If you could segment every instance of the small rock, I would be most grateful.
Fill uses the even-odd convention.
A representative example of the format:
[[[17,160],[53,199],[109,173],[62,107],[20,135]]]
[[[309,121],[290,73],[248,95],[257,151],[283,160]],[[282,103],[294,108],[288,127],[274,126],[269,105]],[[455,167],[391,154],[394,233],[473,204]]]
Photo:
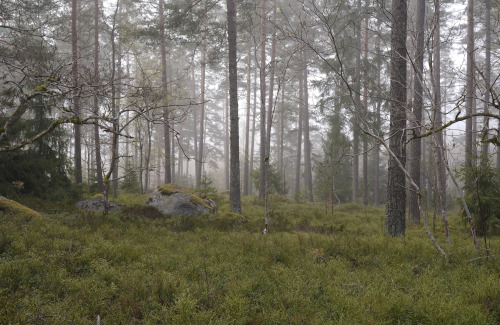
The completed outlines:
[[[104,197],[97,197],[86,200],[80,201],[76,203],[76,207],[79,209],[86,210],[104,210],[104,201],[105,203]],[[109,203],[109,211],[121,210],[120,209],[122,208],[118,205],[113,203]]]

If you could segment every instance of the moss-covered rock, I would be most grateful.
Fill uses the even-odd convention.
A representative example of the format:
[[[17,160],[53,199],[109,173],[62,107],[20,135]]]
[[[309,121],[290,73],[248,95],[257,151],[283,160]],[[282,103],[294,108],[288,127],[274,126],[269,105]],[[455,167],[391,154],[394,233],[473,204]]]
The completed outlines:
[[[41,219],[41,215],[37,212],[21,204],[9,199],[0,196],[0,215],[11,215],[25,219],[29,220],[35,218]]]
[[[168,215],[196,215],[206,213],[217,213],[217,208],[213,201],[204,200],[191,190],[182,186],[175,184],[166,184],[158,186],[157,190],[151,193],[145,205],[155,206],[161,213]]]

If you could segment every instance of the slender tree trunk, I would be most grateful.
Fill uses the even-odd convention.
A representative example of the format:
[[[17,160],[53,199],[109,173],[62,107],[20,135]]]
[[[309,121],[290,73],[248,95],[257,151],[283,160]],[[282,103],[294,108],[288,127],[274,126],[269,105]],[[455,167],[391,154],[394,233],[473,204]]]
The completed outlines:
[[[281,94],[282,96],[281,102],[280,117],[280,130],[279,135],[280,133],[279,144],[279,168],[282,178],[282,193],[283,195],[286,191],[286,175],[284,169],[284,137],[285,123],[286,121],[284,115],[285,117],[285,91],[284,82],[283,85]]]
[[[170,156],[171,178],[171,183],[175,183],[175,115],[173,105],[169,105],[168,115],[170,119],[170,134],[169,132],[170,140],[170,147],[171,151]],[[167,66],[169,77],[167,82],[168,86],[168,95],[171,99],[173,104],[174,100],[173,95],[174,95],[173,90],[173,82],[172,75],[171,53],[170,49],[167,53]]]
[[[162,87],[162,91],[164,95],[168,94],[167,73],[166,47],[165,40],[165,28],[164,15],[163,0],[159,0],[159,9],[160,31],[161,72]],[[169,132],[169,115],[168,108],[163,108],[163,125],[164,129],[163,135],[165,158],[165,176],[164,183],[172,183],[171,166],[171,146]],[[169,98],[164,98],[165,105]]]
[[[266,56],[265,52],[266,38],[266,0],[261,0],[260,25],[260,94],[261,98],[260,121],[260,171],[259,194],[260,199],[265,199],[266,170],[266,96],[266,73],[265,69],[266,65]]]
[[[102,193],[104,191],[103,174],[102,168],[101,149],[98,123],[99,111],[99,102],[98,98],[100,78],[99,73],[99,0],[95,0],[94,3],[94,99],[94,115],[96,116],[95,123],[93,127],[94,137],[95,152],[96,164],[96,173],[97,179],[98,191]]]
[[[72,0],[72,73],[74,89],[73,94],[73,108],[74,114],[80,118],[79,94],[78,55],[78,32],[77,28],[78,18],[78,0]],[[76,184],[82,183],[82,162],[81,155],[82,151],[81,146],[81,125],[77,122],[74,126],[75,130],[74,134],[75,152],[74,156],[75,174],[75,180]]]
[[[485,3],[486,10],[485,17],[485,66],[484,70],[485,86],[486,91],[484,97],[484,111],[487,115],[489,113],[490,91],[489,91],[491,84],[491,29],[490,25],[491,19],[491,0],[486,0]],[[484,143],[482,147],[482,165],[485,167],[488,161],[489,147],[489,143]],[[484,116],[482,138],[487,139],[489,138],[488,132],[489,126],[489,118]]]
[[[466,114],[471,115],[473,110],[474,78],[474,38],[474,0],[467,0],[467,50],[466,85]],[[473,139],[472,128],[473,119],[469,118],[466,122],[466,149],[465,165],[469,168],[473,166],[473,154],[472,150],[473,146],[472,139]]]
[[[243,195],[249,195],[249,149],[250,121],[251,99],[251,47],[249,44],[247,51],[247,74],[246,97],[246,124],[245,135],[246,133],[245,140],[244,168],[243,185]]]
[[[117,79],[118,83],[116,85],[115,108],[114,118],[115,118],[116,127],[117,131],[119,127],[119,120],[121,108],[121,95],[122,87],[121,89],[122,79],[122,62],[121,45],[121,41],[118,33],[116,69]],[[119,153],[119,146],[120,142],[117,140],[116,144],[113,148],[115,151],[115,155],[112,178],[113,180],[113,196],[115,200],[118,195],[119,163],[120,156]],[[116,17],[116,23],[115,34],[119,29],[119,25],[121,13],[121,6],[119,6]]]
[[[423,87],[422,83],[423,75],[424,43],[424,29],[425,7],[425,0],[417,0],[416,19],[416,49],[415,56],[414,84],[413,109],[413,113],[414,119],[411,123],[412,132],[416,136],[420,135],[420,129],[422,120],[423,100]],[[411,159],[409,162],[409,173],[416,185],[420,188],[420,180],[421,142],[421,138],[416,138],[411,141]],[[414,191],[410,190],[408,199],[409,203],[408,210],[409,213],[408,218],[410,223],[416,224],[420,223],[419,199],[418,194]]]
[[[267,113],[266,146],[266,155],[269,159],[267,160],[266,175],[267,177],[269,171],[270,161],[270,149],[272,126],[273,119],[274,101],[274,88],[276,61],[275,62],[276,52],[276,0],[274,0],[273,7],[273,27],[272,25],[273,32],[271,40],[271,60],[269,66],[269,71],[270,75],[269,82],[269,89],[268,106]]]
[[[230,127],[230,136],[231,148],[230,152],[231,156],[230,163],[230,172],[231,176],[230,185],[230,208],[232,212],[241,213],[240,186],[240,173],[239,150],[238,100],[237,91],[237,47],[236,42],[237,38],[236,13],[236,0],[227,0],[228,39],[229,61],[229,68],[230,120],[231,120]]]
[[[203,162],[204,130],[205,110],[205,82],[206,60],[206,25],[203,28],[203,33],[202,37],[203,39],[201,59],[201,81],[200,90],[201,94],[200,125],[200,131],[198,151],[196,187],[199,187],[201,183],[202,168]]]
[[[364,31],[363,63],[364,76],[363,91],[363,118],[367,120],[368,114],[368,91],[367,87],[368,77],[368,72],[367,68],[368,64],[368,23],[369,17],[367,13],[368,11],[368,0],[365,0],[365,9],[364,18],[365,22]],[[366,205],[368,204],[368,139],[366,135],[362,135],[362,140],[363,153],[362,157],[363,177],[363,193],[362,191],[363,199],[363,204]]]
[[[109,211],[109,192],[110,180],[113,174],[119,158],[118,154],[119,134],[119,116],[116,105],[116,62],[116,48],[115,43],[117,20],[117,16],[119,9],[119,0],[117,0],[116,7],[113,18],[113,23],[111,31],[111,103],[112,125],[112,130],[111,159],[109,171],[104,178],[104,214],[107,215]],[[112,181],[116,182],[119,180],[115,179]]]
[[[307,54],[305,48],[302,48],[303,86],[303,122],[304,144],[304,178],[305,186],[308,192],[307,195],[309,201],[313,203],[313,193],[312,174],[311,151],[311,147],[309,127],[309,118],[308,95],[308,75]]]
[[[255,150],[254,152],[255,142],[256,125],[257,107],[257,72],[255,68],[254,72],[253,93],[254,98],[252,116],[252,133],[251,138],[250,161],[250,172],[253,170],[254,166],[254,156]],[[253,185],[252,178],[250,178],[249,183],[249,195],[253,195]],[[255,58],[255,65],[257,68],[257,58]]]
[[[198,158],[198,144],[197,139],[198,141],[197,126],[198,125],[197,118],[197,111],[198,105],[195,105],[192,111],[193,119],[193,145],[194,149],[195,165],[195,180],[198,179],[197,156]],[[194,66],[193,64],[192,71],[192,94],[193,100],[196,100],[196,91],[195,70]],[[193,59],[195,55],[195,53],[194,52],[193,55]]]
[[[385,233],[391,236],[405,236],[405,207],[406,203],[405,182],[405,176],[403,170],[398,166],[400,165],[404,167],[406,158],[406,149],[404,144],[406,123],[406,49],[407,23],[407,5],[406,0],[394,0],[392,4],[392,15],[393,19],[391,29],[391,71],[390,94],[391,99],[390,106],[390,141],[389,146],[394,155],[389,158],[386,214],[384,227]]]
[[[356,23],[356,62],[354,91],[355,111],[353,117],[353,150],[352,171],[353,175],[352,182],[352,199],[354,203],[358,200],[359,192],[359,137],[360,139],[359,128],[357,124],[361,110],[361,100],[360,96],[361,88],[361,51],[361,19],[358,19]],[[358,13],[361,13],[361,0],[357,0],[357,9]]]
[[[226,72],[226,90],[225,109],[224,114],[225,128],[224,151],[224,162],[225,188],[226,190],[230,188],[230,151],[229,146],[230,142],[229,127],[229,108],[230,104],[229,93],[230,84],[228,73],[229,67],[228,65]],[[233,0],[228,0],[231,1]]]
[[[295,191],[295,196],[299,195],[300,191],[300,181],[301,171],[302,141],[303,113],[302,115],[303,107],[303,75],[301,72],[299,75],[299,95],[298,124],[297,129],[298,127],[297,149],[296,164],[296,168]]]
[[[382,19],[378,18],[376,51],[378,59],[377,60],[377,85],[379,92],[376,109],[376,129],[379,134],[381,133],[381,107],[382,103],[381,84],[381,25],[381,20]],[[377,208],[380,204],[380,144],[376,142],[374,149],[375,149],[374,156],[374,163],[375,167],[374,178],[374,204]]]

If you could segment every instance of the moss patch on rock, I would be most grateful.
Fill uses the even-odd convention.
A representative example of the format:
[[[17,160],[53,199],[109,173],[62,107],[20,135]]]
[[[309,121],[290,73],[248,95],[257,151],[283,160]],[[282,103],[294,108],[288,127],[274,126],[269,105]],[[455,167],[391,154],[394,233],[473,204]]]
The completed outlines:
[[[41,215],[37,212],[23,205],[11,200],[7,199],[3,197],[0,197],[0,211],[4,214],[10,214],[24,218],[29,219],[36,218],[41,219]]]
[[[209,205],[199,196],[191,190],[182,186],[176,184],[170,183],[166,184],[164,184],[157,187],[158,191],[163,195],[169,196],[174,194],[176,193],[189,194],[190,196],[190,200],[193,204],[198,205],[203,205],[207,208],[213,211],[213,208]]]

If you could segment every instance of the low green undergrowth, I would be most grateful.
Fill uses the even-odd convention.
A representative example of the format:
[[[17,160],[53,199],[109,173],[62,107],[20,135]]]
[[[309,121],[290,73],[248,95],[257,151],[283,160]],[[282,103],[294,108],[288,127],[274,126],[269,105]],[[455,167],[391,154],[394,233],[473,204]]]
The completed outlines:
[[[104,217],[102,213],[67,211],[28,221],[0,220],[0,324],[95,324],[98,314],[103,324],[411,324],[498,324],[500,320],[500,263],[496,258],[479,259],[458,215],[451,215],[452,246],[448,247],[439,227],[435,236],[448,253],[446,260],[433,248],[422,227],[410,227],[405,238],[388,238],[382,234],[384,210],[350,204],[335,208],[333,215],[325,213],[324,205],[270,202],[271,233],[265,236],[260,234],[264,223],[263,207],[253,198],[244,198],[243,215],[230,213],[226,202],[221,204],[219,215],[162,218],[153,211],[137,206]],[[500,251],[500,240],[494,236],[488,246],[496,252]]]

